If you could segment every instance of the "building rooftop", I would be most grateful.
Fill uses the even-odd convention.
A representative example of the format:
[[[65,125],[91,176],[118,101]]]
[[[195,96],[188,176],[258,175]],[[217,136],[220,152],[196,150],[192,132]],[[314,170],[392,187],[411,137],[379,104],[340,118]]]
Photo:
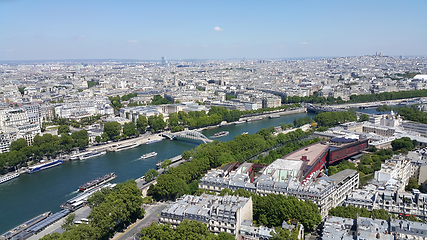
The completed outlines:
[[[354,175],[355,174],[357,174],[357,171],[352,169],[346,169],[344,170],[339,172],[333,175],[329,176],[329,178],[334,180],[336,182],[340,182],[344,180],[344,179]]]
[[[283,159],[296,160],[302,160],[303,156],[306,156],[308,163],[308,165],[312,165],[320,156],[320,155],[324,153],[329,146],[321,143],[317,143],[305,147],[299,150],[289,154],[283,157]]]

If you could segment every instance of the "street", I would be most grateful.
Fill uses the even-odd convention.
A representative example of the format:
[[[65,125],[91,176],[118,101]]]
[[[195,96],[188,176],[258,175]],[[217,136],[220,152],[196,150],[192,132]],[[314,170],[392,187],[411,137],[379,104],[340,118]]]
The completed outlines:
[[[154,205],[150,205],[149,207],[145,208],[145,215],[143,219],[139,221],[124,232],[118,233],[117,232],[113,238],[113,240],[133,240],[135,235],[140,232],[142,228],[149,226],[154,222],[158,222],[160,212],[169,204],[167,203],[158,203]]]

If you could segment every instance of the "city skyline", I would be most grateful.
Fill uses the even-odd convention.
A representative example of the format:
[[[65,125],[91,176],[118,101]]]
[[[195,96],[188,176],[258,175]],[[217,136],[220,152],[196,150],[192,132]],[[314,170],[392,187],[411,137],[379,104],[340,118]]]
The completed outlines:
[[[427,7],[426,1],[378,1],[372,2],[366,1],[350,2],[330,1],[324,2],[308,1],[295,3],[286,1],[252,2],[233,2],[197,3],[189,1],[181,2],[166,1],[161,3],[155,2],[137,2],[65,1],[58,2],[49,0],[34,2],[23,0],[21,1],[0,1],[0,27],[3,33],[0,39],[0,61],[72,59],[116,59],[159,60],[164,55],[168,60],[189,59],[245,59],[274,58],[278,59],[372,55],[381,51],[384,55],[397,56],[427,56],[427,31],[424,30],[427,20],[423,12]]]

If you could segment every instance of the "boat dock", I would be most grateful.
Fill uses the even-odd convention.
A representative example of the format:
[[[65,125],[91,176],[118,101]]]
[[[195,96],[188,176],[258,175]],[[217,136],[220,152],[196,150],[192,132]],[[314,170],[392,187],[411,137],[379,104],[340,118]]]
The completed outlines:
[[[68,200],[67,202],[60,206],[62,210],[63,209],[67,209],[71,211],[74,211],[82,207],[87,203],[87,199],[93,194],[98,191],[102,189],[102,188],[109,187],[111,188],[115,186],[117,184],[106,183],[108,184],[102,185],[100,186],[90,190],[75,197]]]
[[[1,235],[0,236],[0,240],[13,239],[11,238],[17,235],[20,234],[27,229],[42,221],[51,215],[51,212],[46,212],[42,214],[29,220],[12,229]]]

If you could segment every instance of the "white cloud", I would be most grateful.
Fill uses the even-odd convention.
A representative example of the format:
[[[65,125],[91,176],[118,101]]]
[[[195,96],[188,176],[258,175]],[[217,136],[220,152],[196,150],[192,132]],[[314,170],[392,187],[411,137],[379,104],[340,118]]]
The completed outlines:
[[[87,39],[87,36],[83,35],[82,36],[78,36],[75,38],[79,40],[83,39]]]
[[[5,49],[6,52],[14,52],[16,50],[12,49]]]
[[[215,31],[222,31],[223,29],[219,27],[215,27],[214,30]]]
[[[308,43],[306,42],[302,42],[301,45],[308,45]]]
[[[138,43],[138,41],[136,40],[129,40],[126,42],[131,43]]]

